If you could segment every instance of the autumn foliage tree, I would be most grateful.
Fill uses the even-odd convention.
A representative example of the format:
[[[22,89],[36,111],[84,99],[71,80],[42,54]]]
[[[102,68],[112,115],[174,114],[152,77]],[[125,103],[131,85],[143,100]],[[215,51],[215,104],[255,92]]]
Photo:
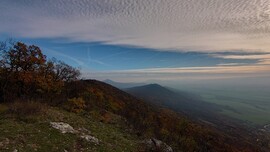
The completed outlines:
[[[1,51],[0,70],[0,84],[1,88],[0,93],[2,100],[11,100],[15,98],[28,98],[40,95],[41,94],[46,94],[60,93],[63,86],[65,82],[76,80],[80,74],[79,70],[68,65],[61,61],[53,60],[47,61],[46,56],[42,52],[40,48],[34,45],[29,46],[21,42],[14,43],[9,43],[8,45],[5,43],[1,43],[0,47]]]
[[[51,61],[54,65],[55,81],[59,81],[61,80],[66,82],[70,82],[75,80],[79,77],[80,73],[81,72],[77,69],[67,64],[62,61],[56,60],[55,58]]]

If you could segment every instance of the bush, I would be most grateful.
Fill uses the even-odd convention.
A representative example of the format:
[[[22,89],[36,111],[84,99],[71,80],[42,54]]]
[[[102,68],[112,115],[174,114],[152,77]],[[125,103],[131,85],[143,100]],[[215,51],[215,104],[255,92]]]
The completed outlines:
[[[8,107],[6,105],[2,104],[0,104],[0,114],[6,113],[8,111]]]
[[[30,101],[23,102],[21,101],[16,101],[16,102],[9,104],[9,112],[13,114],[20,115],[18,116],[34,115],[43,113],[45,110],[45,105],[42,104],[38,102]]]
[[[85,101],[84,102],[83,98],[79,97],[80,98],[74,98],[68,99],[67,109],[72,112],[76,113],[80,113],[81,112],[86,108]]]

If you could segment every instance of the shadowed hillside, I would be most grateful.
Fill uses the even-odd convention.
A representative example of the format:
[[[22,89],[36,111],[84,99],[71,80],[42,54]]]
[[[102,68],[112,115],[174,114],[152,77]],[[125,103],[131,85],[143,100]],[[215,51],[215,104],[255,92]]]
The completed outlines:
[[[244,151],[244,149],[247,151],[251,151],[255,150],[257,146],[254,145],[245,139],[240,137],[240,142],[234,138],[224,134],[207,125],[203,125],[197,124],[187,119],[184,115],[176,113],[167,109],[158,109],[142,101],[135,98],[124,92],[104,83],[98,81],[92,80],[88,80],[86,81],[90,88],[92,96],[91,99],[94,101],[102,101],[103,105],[98,105],[109,111],[113,111],[113,112],[123,116],[132,124],[137,131],[139,135],[145,136],[146,135],[154,136],[159,139],[161,139],[171,144],[175,148],[180,150],[191,151]]]
[[[205,119],[209,121],[211,120],[210,117],[215,113],[222,110],[223,109],[227,109],[228,107],[218,105],[210,103],[205,102],[201,100],[195,95],[182,92],[177,92],[164,87],[157,84],[149,84],[151,85],[147,85],[136,87],[125,89],[125,91],[139,98],[152,104],[165,107],[170,108],[176,111],[182,112],[192,117],[197,118]],[[233,109],[229,109],[227,110],[231,110]]]

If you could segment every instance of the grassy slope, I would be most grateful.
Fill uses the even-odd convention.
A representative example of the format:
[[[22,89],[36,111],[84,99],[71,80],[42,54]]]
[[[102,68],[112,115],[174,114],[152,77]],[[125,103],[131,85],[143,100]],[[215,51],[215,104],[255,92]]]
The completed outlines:
[[[5,109],[5,105],[0,105],[1,109],[0,122],[0,151],[13,151],[15,148],[19,151],[42,151],[46,152],[51,151],[92,151],[136,151],[139,145],[139,140],[137,136],[124,130],[127,130],[123,124],[123,120],[118,116],[113,117],[115,118],[114,123],[104,123],[100,121],[97,117],[88,117],[68,112],[58,108],[49,107],[45,113],[35,116],[30,116],[22,117],[12,114],[7,114]],[[68,123],[76,129],[81,128],[85,128],[89,130],[93,136],[98,138],[102,142],[98,145],[87,142],[79,137],[79,135],[69,134],[71,133],[63,134],[57,130],[49,126],[51,121],[60,121]]]

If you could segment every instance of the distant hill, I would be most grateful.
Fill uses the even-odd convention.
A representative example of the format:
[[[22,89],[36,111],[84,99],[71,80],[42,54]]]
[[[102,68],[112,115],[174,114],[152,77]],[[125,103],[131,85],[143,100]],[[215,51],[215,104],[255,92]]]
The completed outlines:
[[[117,88],[122,89],[134,87],[139,86],[146,85],[146,83],[126,83],[116,82],[112,80],[108,79],[107,79],[102,82],[104,82],[113,86]]]
[[[146,85],[135,87],[125,89],[123,90],[139,98],[152,104],[167,107],[174,107],[180,104],[185,104],[183,105],[187,106],[190,104],[186,103],[190,101],[185,98],[187,97],[180,97],[179,95],[172,91],[168,89],[157,84],[148,84],[150,85]],[[179,100],[180,99],[182,100]]]
[[[190,93],[173,90],[162,86],[157,84],[151,84],[142,86],[134,87],[123,90],[133,95],[138,98],[154,105],[169,108],[177,112],[185,113],[188,116],[194,119],[199,120],[210,123],[215,125],[219,125],[225,127],[228,125],[232,126],[236,123],[238,126],[240,120],[235,120],[235,119],[224,116],[219,113],[223,110],[235,110],[228,107],[202,101],[199,97],[195,95]],[[223,129],[228,129],[227,127]]]
[[[213,104],[204,102],[199,99],[194,95],[183,92],[178,91],[178,92],[175,91],[162,86],[157,84],[150,84],[148,85],[147,85],[135,87],[125,89],[125,91],[141,99],[156,105],[162,106],[169,107],[175,110],[180,111],[187,113],[192,113],[192,111],[200,111],[209,109],[211,111],[220,111],[224,107]]]

